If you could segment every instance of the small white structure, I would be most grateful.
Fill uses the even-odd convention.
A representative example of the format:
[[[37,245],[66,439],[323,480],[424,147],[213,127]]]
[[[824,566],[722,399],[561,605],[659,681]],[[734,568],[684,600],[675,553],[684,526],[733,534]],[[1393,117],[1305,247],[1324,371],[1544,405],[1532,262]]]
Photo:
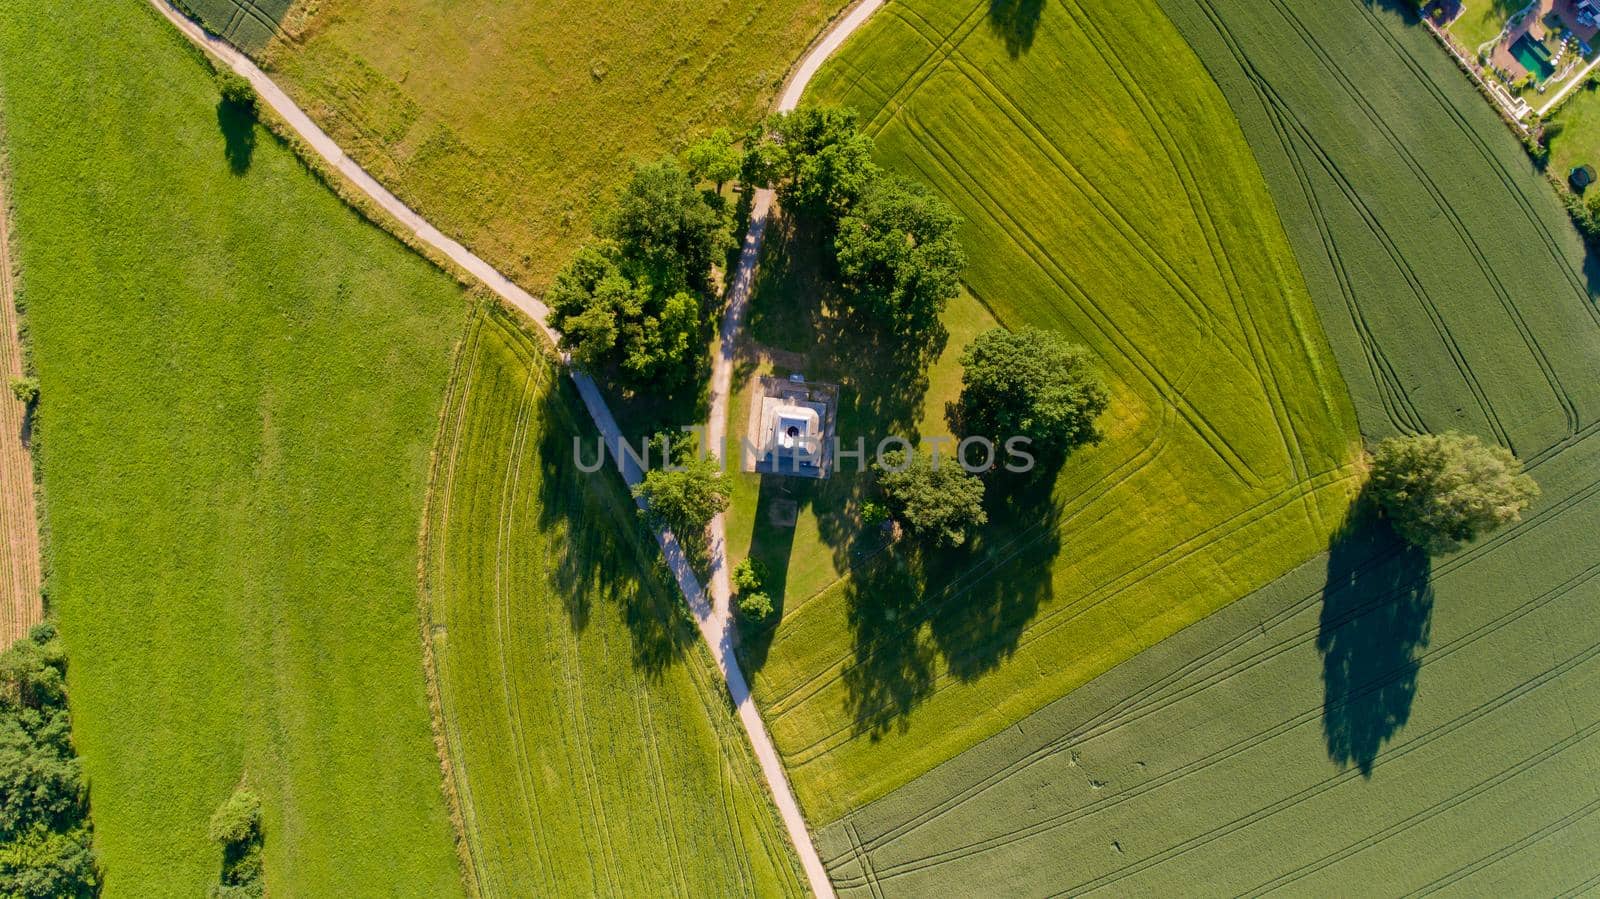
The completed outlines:
[[[838,389],[835,385],[810,383],[793,376],[786,380],[767,377],[761,378],[759,403],[754,404],[747,434],[744,470],[764,473],[824,479],[829,475],[834,410]]]

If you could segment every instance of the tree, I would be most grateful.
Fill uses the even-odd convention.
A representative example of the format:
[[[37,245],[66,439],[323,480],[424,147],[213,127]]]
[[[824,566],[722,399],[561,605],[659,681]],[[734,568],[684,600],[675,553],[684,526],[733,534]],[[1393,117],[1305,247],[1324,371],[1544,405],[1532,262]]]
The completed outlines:
[[[670,156],[656,162],[636,166],[609,214],[602,221],[600,235],[615,242],[625,269],[636,280],[646,282],[657,294],[670,295],[686,289],[704,292],[709,287],[711,266],[716,255],[726,248],[729,237],[723,216],[709,205],[692,180]]]
[[[1407,541],[1430,552],[1450,552],[1503,525],[1520,519],[1521,513],[1540,492],[1537,485],[1507,448],[1483,443],[1478,437],[1453,431],[1440,435],[1426,434],[1388,439],[1380,443],[1374,455],[1370,484],[1375,498],[1399,534]]]
[[[943,547],[958,547],[964,544],[971,530],[987,522],[987,516],[982,505],[984,486],[982,481],[949,460],[937,465],[928,454],[915,453],[908,459],[902,450],[884,454],[878,467],[880,484],[891,512],[914,534]]]
[[[961,220],[952,208],[925,186],[892,174],[874,178],[862,198],[841,221],[834,244],[842,286],[851,305],[892,326],[917,331],[933,323],[948,301],[959,291],[959,275],[967,260],[955,234]]]
[[[1098,438],[1094,422],[1109,404],[1109,391],[1093,364],[1089,350],[1071,343],[1060,333],[1029,328],[1014,332],[1000,327],[982,333],[962,352],[962,393],[951,411],[951,426],[963,437],[982,436],[998,447],[1014,436],[1027,436],[1036,452],[1062,455],[1073,447]]]
[[[228,69],[218,69],[216,75],[217,86],[223,102],[239,107],[253,113],[257,110],[258,96],[252,84],[244,77]]]
[[[699,336],[703,324],[701,299],[686,290],[658,298],[648,287],[625,274],[617,247],[609,243],[594,243],[582,248],[558,274],[544,297],[552,310],[551,323],[561,334],[561,345],[580,365],[596,371],[615,368],[622,386],[638,390],[649,388],[672,390],[692,377],[703,349]]]
[[[731,496],[731,486],[711,460],[691,460],[680,470],[655,469],[648,472],[641,483],[632,488],[633,495],[646,501],[641,514],[655,527],[667,526],[684,532],[683,537],[701,532],[716,515],[726,510]]]
[[[725,184],[739,177],[744,162],[744,153],[736,147],[733,134],[729,129],[720,128],[690,146],[684,153],[684,160],[690,176],[694,181],[709,181],[715,184],[717,194],[721,193]]]
[[[0,656],[0,896],[92,896],[100,884],[91,845],[87,800],[79,761],[72,746],[65,683],[66,657],[52,624],[39,624]]]
[[[774,188],[787,209],[814,217],[831,228],[864,192],[880,170],[872,160],[873,144],[871,138],[861,132],[855,111],[842,108],[802,107],[772,116],[755,128],[747,139],[743,178],[749,183]]]

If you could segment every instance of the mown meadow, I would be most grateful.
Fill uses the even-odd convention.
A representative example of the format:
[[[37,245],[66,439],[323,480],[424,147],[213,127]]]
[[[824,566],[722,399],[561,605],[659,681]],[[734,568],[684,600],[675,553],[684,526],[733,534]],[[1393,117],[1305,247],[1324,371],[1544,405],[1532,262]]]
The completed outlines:
[[[745,649],[756,694],[813,822],[823,825],[906,782],[1316,554],[1339,523],[1358,482],[1356,419],[1261,175],[1224,98],[1160,12],[1107,3],[946,5],[920,1],[888,4],[820,73],[807,99],[853,106],[876,139],[879,161],[928,183],[959,209],[970,264],[963,278],[971,297],[951,303],[950,340],[966,340],[986,320],[1054,329],[1091,348],[1112,387],[1102,443],[1078,450],[1047,486],[991,498],[991,522],[966,549],[919,559],[870,547],[849,506],[800,501],[803,523],[775,560],[768,531],[755,548],[786,573],[782,618],[768,637]],[[871,354],[845,355],[856,425],[869,441],[907,427],[925,436],[947,432],[939,409],[957,385],[945,361],[924,373],[866,371]],[[752,311],[752,333],[783,334],[761,295]],[[784,351],[811,350],[772,336]]]
[[[763,114],[790,66],[846,0],[765,0],[737,5],[721,2],[595,4],[569,1],[510,4],[486,0],[442,4],[417,0],[347,0],[291,12],[284,34],[262,54],[263,64],[308,113],[374,176],[443,230],[522,284],[538,291],[589,234],[595,211],[633,162],[682,148],[694,137],[723,126],[739,127]]]
[[[497,309],[475,318],[456,363],[435,465],[427,530],[425,614],[473,877],[484,895],[800,895],[806,890],[757,768],[688,613],[619,479],[609,468],[585,475],[573,464],[574,440],[583,440],[585,460],[595,454],[594,432],[580,402],[544,347]]]
[[[933,889],[973,892],[1300,894],[1582,894],[1596,887],[1593,851],[1600,834],[1600,621],[1595,539],[1600,532],[1600,331],[1590,259],[1556,199],[1508,132],[1425,31],[1380,4],[1349,0],[1320,4],[1242,0],[1161,0],[1228,98],[1259,161],[1369,438],[1457,427],[1516,447],[1544,494],[1526,520],[1457,553],[1431,559],[1405,546],[1359,508],[1324,553],[820,833],[821,849],[845,895],[913,895]]]
[[[198,896],[217,882],[223,853],[207,836],[207,820],[242,780],[263,799],[266,887],[272,895],[458,894],[463,890],[430,730],[417,618],[418,529],[438,411],[468,307],[459,285],[339,202],[290,151],[238,109],[221,105],[209,65],[146,3],[101,0],[48,5],[0,1],[0,99],[27,329],[42,388],[38,438],[52,554],[50,596],[68,652],[74,736],[89,784],[94,836],[109,896]]]

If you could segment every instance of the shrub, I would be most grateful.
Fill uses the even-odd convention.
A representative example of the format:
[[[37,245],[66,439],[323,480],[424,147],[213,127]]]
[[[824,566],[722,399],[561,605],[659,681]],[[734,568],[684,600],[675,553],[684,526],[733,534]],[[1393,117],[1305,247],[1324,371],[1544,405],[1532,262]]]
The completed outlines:
[[[735,567],[732,574],[732,581],[736,591],[742,593],[761,590],[768,577],[768,571],[765,565],[758,560],[751,558],[746,558]]]
[[[208,829],[209,837],[223,849],[223,862],[219,883],[213,885],[210,894],[213,899],[239,899],[264,896],[263,864],[261,856],[263,837],[260,799],[251,791],[241,785],[213,814]]]
[[[216,811],[209,822],[208,833],[210,840],[224,846],[246,842],[259,832],[261,821],[261,806],[259,798],[249,789],[240,787]]]
[[[40,395],[40,385],[36,377],[17,377],[12,379],[10,385],[11,391],[17,400],[27,405],[33,405],[38,399]]]

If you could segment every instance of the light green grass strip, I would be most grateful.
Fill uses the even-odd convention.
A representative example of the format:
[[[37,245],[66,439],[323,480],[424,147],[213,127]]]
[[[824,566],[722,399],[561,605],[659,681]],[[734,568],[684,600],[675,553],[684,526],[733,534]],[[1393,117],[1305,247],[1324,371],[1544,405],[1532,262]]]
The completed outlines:
[[[50,4],[0,1],[0,79],[29,331],[45,397],[40,408],[43,471],[53,548],[52,598],[69,648],[75,734],[90,785],[95,837],[110,896],[201,896],[217,877],[221,851],[206,839],[206,820],[242,776],[264,797],[267,888],[276,895],[457,894],[462,889],[429,729],[416,620],[417,537],[428,457],[454,340],[468,308],[456,284],[343,205],[267,132],[220,118],[209,67],[145,4],[103,0]]]

